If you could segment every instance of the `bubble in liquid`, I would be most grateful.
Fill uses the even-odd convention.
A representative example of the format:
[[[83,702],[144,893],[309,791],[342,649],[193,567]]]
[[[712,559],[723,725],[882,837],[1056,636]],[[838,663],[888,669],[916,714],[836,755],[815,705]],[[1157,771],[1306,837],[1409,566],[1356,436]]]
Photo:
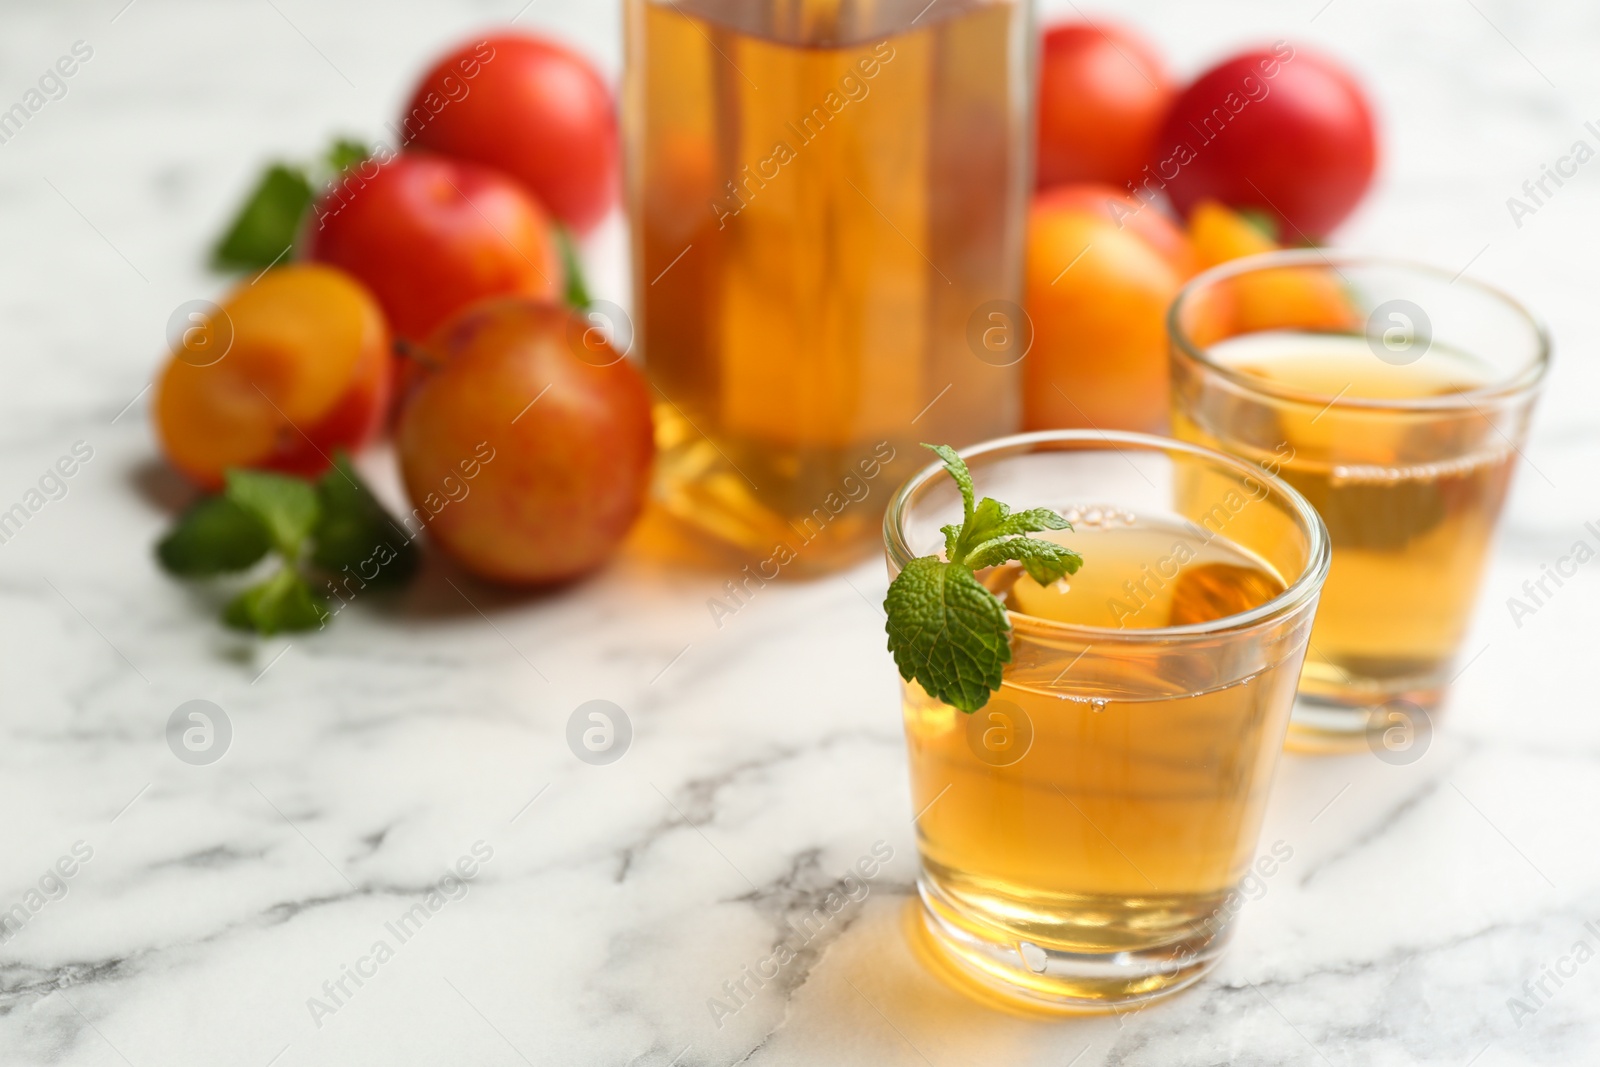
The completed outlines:
[[[1108,700],[1104,698],[1092,698],[1090,701],[1091,710],[1095,713],[1103,712],[1108,704]]]
[[[1095,528],[1108,527],[1120,523],[1131,526],[1136,524],[1138,516],[1112,505],[1076,505],[1060,510],[1061,516],[1074,527]]]
[[[1018,954],[1025,966],[1034,973],[1039,974],[1045,973],[1049,960],[1047,953],[1040,947],[1028,941],[1018,941],[1017,946]]]

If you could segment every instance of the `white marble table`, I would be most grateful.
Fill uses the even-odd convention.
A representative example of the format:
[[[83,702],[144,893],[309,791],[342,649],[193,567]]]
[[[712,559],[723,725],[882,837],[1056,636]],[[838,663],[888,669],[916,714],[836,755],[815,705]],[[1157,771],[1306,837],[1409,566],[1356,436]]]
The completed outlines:
[[[150,560],[173,488],[154,463],[145,389],[173,307],[220,288],[201,268],[202,249],[263,157],[310,150],[332,132],[377,132],[427,54],[478,26],[515,16],[521,3],[338,5],[296,0],[9,3],[0,19],[0,109],[81,39],[94,55],[0,152],[1,510],[81,440],[94,455],[0,552],[0,911],[20,905],[25,922],[0,945],[0,1063],[85,1065],[542,1064],[724,1065],[1472,1064],[1600,1063],[1600,849],[1600,718],[1592,691],[1600,565],[1585,568],[1519,628],[1504,601],[1600,520],[1594,264],[1600,163],[1592,163],[1518,227],[1505,202],[1600,119],[1600,8],[1492,0],[1146,3],[1134,14],[1187,72],[1233,45],[1283,37],[1336,50],[1364,72],[1382,106],[1387,154],[1378,191],[1342,236],[1344,243],[1462,266],[1520,292],[1548,316],[1559,344],[1557,366],[1517,485],[1448,723],[1419,761],[1286,758],[1264,836],[1294,853],[1245,913],[1231,957],[1195,991],[1133,1016],[1051,1023],[992,1013],[943,988],[911,959],[900,928],[916,863],[893,673],[873,608],[885,581],[876,563],[828,580],[769,587],[719,629],[705,604],[732,574],[630,554],[593,581],[541,597],[512,597],[469,583],[469,606],[435,565],[398,605],[349,610],[327,634],[257,642],[226,633]],[[893,859],[798,957],[717,1026],[707,1003],[751,965],[876,842]],[[615,72],[620,53],[615,0],[532,0],[520,20],[564,32]],[[169,714],[196,697],[224,707],[234,732],[225,758],[206,767],[179,762],[163,739]],[[568,714],[592,698],[626,708],[635,738],[619,763],[588,767],[564,743]],[[601,290],[622,300],[619,223],[589,248]],[[392,490],[382,454],[366,464]]]

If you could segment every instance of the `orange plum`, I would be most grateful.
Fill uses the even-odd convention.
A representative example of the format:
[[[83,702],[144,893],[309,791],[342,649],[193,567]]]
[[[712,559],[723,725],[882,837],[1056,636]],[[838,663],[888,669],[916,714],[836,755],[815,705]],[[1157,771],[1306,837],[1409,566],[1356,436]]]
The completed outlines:
[[[649,483],[654,448],[649,391],[642,375],[590,329],[589,324],[566,308],[519,297],[481,302],[444,324],[424,348],[431,363],[404,405],[396,434],[405,486],[434,543],[468,570],[487,579],[510,584],[543,584],[571,578],[596,568],[614,552],[642,510]]]
[[[1058,204],[1045,197],[1036,202],[1030,214],[1025,277],[1025,305],[1035,328],[1033,346],[1023,363],[1023,420],[1026,430],[1072,427],[1158,431],[1165,427],[1168,407],[1168,359],[1164,320],[1166,309],[1182,283],[1183,276],[1160,250],[1129,227],[1120,227],[1102,212]]]
[[[202,488],[218,489],[228,468],[248,467],[311,475],[325,468],[334,449],[357,449],[367,442],[380,427],[390,394],[391,364],[389,332],[377,301],[362,285],[338,269],[316,264],[295,264],[270,270],[252,283],[242,285],[226,298],[216,330],[231,330],[231,344],[219,359],[199,358],[181,342],[159,377],[154,403],[156,431],[165,454],[178,470]]]

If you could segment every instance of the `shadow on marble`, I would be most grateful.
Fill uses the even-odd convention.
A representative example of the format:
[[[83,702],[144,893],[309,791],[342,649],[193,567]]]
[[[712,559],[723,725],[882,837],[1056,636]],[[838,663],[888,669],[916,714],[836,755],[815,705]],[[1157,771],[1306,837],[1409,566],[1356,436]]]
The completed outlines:
[[[128,486],[139,499],[161,512],[175,517],[199,496],[198,491],[159,456],[147,455],[132,462],[124,471],[124,478]]]
[[[1056,1018],[975,999],[937,975],[922,956],[916,896],[876,900],[817,964],[803,985],[790,995],[781,1019],[750,1053],[748,1063],[770,1066],[819,1062],[877,1067],[885,1063],[1046,1062],[1088,1064],[1095,1059],[1073,1060],[1094,1046],[1108,1050],[1125,1023],[1111,1013]],[[819,1040],[830,1046],[825,1057],[817,1058]]]

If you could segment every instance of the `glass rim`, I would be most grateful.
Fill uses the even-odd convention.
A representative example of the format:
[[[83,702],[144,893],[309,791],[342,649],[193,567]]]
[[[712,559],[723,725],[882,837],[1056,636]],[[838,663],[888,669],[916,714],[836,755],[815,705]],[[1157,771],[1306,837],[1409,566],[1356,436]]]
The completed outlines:
[[[1369,411],[1421,412],[1454,411],[1477,407],[1476,401],[1496,401],[1528,393],[1541,383],[1551,363],[1551,340],[1545,323],[1518,299],[1492,284],[1419,261],[1355,252],[1314,249],[1291,249],[1256,254],[1225,262],[1196,275],[1183,285],[1169,306],[1166,316],[1167,334],[1175,350],[1246,392],[1296,403]],[[1195,293],[1222,280],[1267,269],[1302,266],[1324,266],[1338,270],[1339,265],[1384,267],[1444,280],[1448,284],[1463,284],[1489,299],[1507,307],[1530,328],[1535,352],[1513,373],[1483,387],[1438,396],[1414,398],[1352,398],[1300,390],[1237,371],[1213,359],[1207,347],[1194,344],[1179,323],[1180,313]]]
[[[1205,622],[1176,626],[1129,629],[1117,629],[1060,622],[1007,609],[1007,616],[1028,620],[1029,633],[1068,635],[1096,640],[1143,642],[1176,638],[1205,637],[1245,629],[1290,614],[1319,593],[1331,566],[1331,541],[1322,517],[1307,500],[1283,479],[1235,456],[1183,441],[1138,432],[1071,429],[1035,431],[996,438],[957,450],[965,462],[1013,450],[1022,454],[1041,451],[1122,451],[1124,447],[1192,456],[1262,482],[1286,503],[1308,535],[1307,560],[1299,574],[1275,597],[1254,608]],[[902,520],[912,497],[945,467],[937,457],[905,480],[887,503],[883,526],[885,547],[896,569],[901,569],[915,557],[905,539]],[[1033,446],[1054,444],[1085,445],[1082,449],[1041,449]]]

